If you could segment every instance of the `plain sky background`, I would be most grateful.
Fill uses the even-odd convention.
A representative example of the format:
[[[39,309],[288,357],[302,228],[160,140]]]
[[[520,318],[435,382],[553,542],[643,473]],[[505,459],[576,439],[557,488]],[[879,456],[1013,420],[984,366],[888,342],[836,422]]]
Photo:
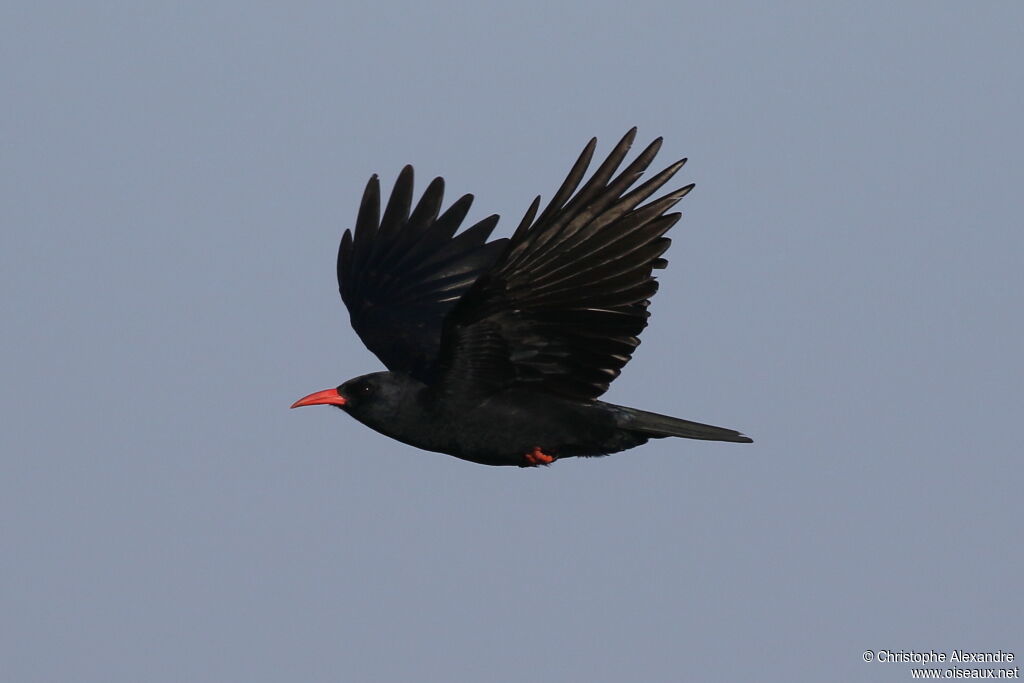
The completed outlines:
[[[2,217],[0,407],[0,679],[7,681],[854,681],[908,681],[910,665],[863,663],[863,650],[1024,650],[1021,424],[1024,395],[1022,301],[1024,4],[1018,2],[732,3],[481,3],[15,2],[0,8],[0,209]],[[415,164],[418,191],[436,174],[447,178],[449,197],[475,192],[472,221],[497,211],[508,235],[536,193],[549,197],[589,137],[598,136],[601,155],[633,124],[640,144],[664,135],[662,164],[688,155],[681,182],[692,182],[642,347],[606,397],[612,401],[740,429],[755,438],[753,446],[665,440],[619,455],[528,470],[488,468],[407,447],[370,431],[335,409],[287,410],[296,398],[381,367],[350,330],[334,281],[335,250],[371,172],[390,185],[403,163]]]

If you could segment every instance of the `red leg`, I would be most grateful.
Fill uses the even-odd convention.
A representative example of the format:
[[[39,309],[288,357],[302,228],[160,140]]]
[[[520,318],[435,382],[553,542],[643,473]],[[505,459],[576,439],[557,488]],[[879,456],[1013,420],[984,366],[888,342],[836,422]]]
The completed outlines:
[[[544,452],[541,447],[534,447],[532,451],[523,456],[523,463],[519,466],[524,467],[531,467],[541,465],[549,465],[555,461],[554,457]]]

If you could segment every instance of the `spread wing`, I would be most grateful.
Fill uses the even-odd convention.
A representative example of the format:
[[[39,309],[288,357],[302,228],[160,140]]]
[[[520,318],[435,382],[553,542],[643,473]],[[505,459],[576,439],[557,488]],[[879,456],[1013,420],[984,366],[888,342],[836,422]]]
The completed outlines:
[[[626,134],[587,182],[579,187],[594,153],[596,139],[591,140],[546,208],[536,217],[540,198],[535,199],[499,261],[473,285],[446,319],[439,370],[441,384],[478,397],[515,384],[587,401],[603,394],[631,357],[647,320],[649,300],[658,288],[651,270],[668,265],[661,256],[671,243],[663,236],[681,215],[666,212],[693,188],[692,183],[645,204],[686,162],[682,159],[633,189],[629,190],[655,158],[662,140],[653,141],[623,170],[616,174],[635,137],[635,128]]]
[[[350,313],[351,324],[369,350],[391,370],[409,374],[427,383],[433,379],[445,316],[482,273],[491,266],[507,246],[507,238],[485,243],[499,218],[494,214],[455,236],[472,203],[472,195],[464,195],[439,215],[444,193],[444,179],[435,177],[413,209],[413,168],[407,165],[400,173],[382,216],[380,216],[380,186],[376,174],[368,181],[353,231],[345,230],[340,244],[337,266],[340,294]]]

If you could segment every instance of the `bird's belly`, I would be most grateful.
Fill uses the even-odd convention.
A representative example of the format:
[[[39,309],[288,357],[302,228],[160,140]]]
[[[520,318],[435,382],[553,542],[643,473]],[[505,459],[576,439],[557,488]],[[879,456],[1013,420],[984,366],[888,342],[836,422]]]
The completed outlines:
[[[523,400],[521,395],[505,396],[499,395],[445,421],[447,448],[437,449],[463,459],[489,465],[518,466],[524,464],[524,457],[536,447],[557,458],[585,455],[599,455],[610,451],[605,445],[615,430],[611,417],[594,404],[581,405],[545,396]]]
[[[492,396],[481,402],[452,404],[442,400],[430,400],[420,403],[420,411],[411,419],[403,419],[403,415],[353,415],[376,431],[414,447],[450,455],[485,465],[514,466],[529,464],[525,457],[536,449],[555,458],[603,455],[634,446],[644,441],[619,429],[607,404],[600,402],[577,402],[542,393],[513,390]]]

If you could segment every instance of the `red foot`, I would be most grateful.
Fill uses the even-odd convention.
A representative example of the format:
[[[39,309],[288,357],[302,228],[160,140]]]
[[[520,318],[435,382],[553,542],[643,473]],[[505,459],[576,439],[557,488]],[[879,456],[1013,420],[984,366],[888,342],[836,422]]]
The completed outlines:
[[[539,447],[534,447],[532,451],[524,455],[521,467],[529,467],[541,465],[549,465],[555,461],[554,457],[546,453]]]

